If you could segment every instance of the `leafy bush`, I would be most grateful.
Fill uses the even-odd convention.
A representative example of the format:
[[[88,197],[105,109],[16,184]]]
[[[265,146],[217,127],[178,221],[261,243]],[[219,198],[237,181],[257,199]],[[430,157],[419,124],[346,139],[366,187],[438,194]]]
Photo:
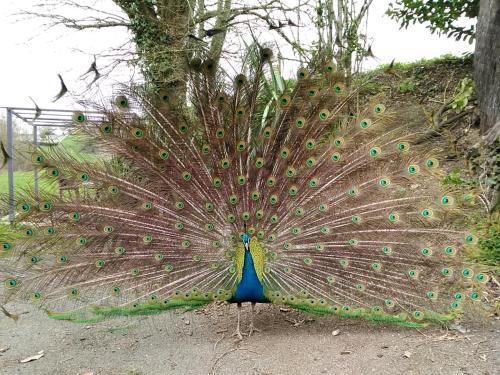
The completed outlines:
[[[472,42],[475,35],[475,27],[474,23],[467,27],[461,26],[456,22],[463,17],[471,19],[477,18],[479,11],[479,0],[396,0],[395,3],[390,3],[387,13],[391,18],[397,20],[401,25],[401,27],[407,28],[410,24],[421,23],[427,24],[432,33],[445,34],[449,37],[453,37],[457,40],[463,39]]]
[[[460,169],[455,169],[447,174],[443,180],[441,184],[445,186],[448,185],[455,185],[466,188],[470,188],[478,185],[478,181],[474,179],[466,179],[462,178],[461,171]]]
[[[496,266],[500,266],[500,212],[497,211],[484,219],[480,220],[476,226],[476,228],[478,235],[478,243],[469,249],[469,257],[487,265]]]
[[[401,83],[400,84],[398,88],[401,93],[415,92],[417,86],[416,85],[415,81],[411,79],[407,79]]]

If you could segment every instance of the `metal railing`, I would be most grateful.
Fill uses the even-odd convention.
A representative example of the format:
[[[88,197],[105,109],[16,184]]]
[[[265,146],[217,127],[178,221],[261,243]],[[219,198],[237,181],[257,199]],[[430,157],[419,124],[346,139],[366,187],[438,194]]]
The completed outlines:
[[[74,110],[52,109],[42,109],[19,107],[0,107],[6,110],[6,125],[7,129],[6,150],[10,157],[7,162],[8,184],[8,195],[9,205],[8,220],[11,224],[15,218],[15,202],[14,179],[14,155],[15,151],[13,141],[13,116],[21,120],[32,127],[33,133],[33,147],[36,149],[39,143],[38,134],[39,128],[49,127],[66,128],[74,128],[75,126],[73,119]],[[35,195],[38,196],[39,192],[39,183],[38,168],[34,167],[34,183]],[[89,115],[98,119],[102,118],[102,113],[91,111],[83,111],[87,117]]]

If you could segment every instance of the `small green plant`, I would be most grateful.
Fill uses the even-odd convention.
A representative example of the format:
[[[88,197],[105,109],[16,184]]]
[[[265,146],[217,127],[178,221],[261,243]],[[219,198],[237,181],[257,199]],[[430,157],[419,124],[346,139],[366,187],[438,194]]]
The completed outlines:
[[[469,102],[472,98],[474,93],[474,81],[469,78],[463,78],[460,82],[456,90],[455,96],[453,97],[453,101],[450,106],[455,113],[459,113],[466,109]]]
[[[478,181],[474,179],[466,179],[462,178],[461,171],[460,169],[455,169],[447,174],[444,178],[442,182],[442,185],[446,186],[447,185],[455,185],[466,188],[471,188],[478,185]]]
[[[398,88],[401,93],[415,92],[417,86],[416,85],[415,81],[412,79],[408,79],[402,82],[401,82]]]
[[[497,267],[500,266],[500,213],[498,211],[479,221],[476,226],[476,230],[478,235],[478,239],[477,243],[469,249],[469,258],[476,260],[484,264]]]
[[[378,94],[383,91],[384,87],[378,82],[369,82],[363,84],[363,92],[369,95],[374,95]]]

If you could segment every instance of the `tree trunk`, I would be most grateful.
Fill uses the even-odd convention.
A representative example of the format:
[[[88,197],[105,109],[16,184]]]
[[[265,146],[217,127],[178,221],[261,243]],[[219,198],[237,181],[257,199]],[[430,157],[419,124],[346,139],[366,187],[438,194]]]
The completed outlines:
[[[476,89],[480,111],[481,125],[481,131],[484,136],[487,143],[491,145],[500,137],[500,1],[496,0],[481,0],[476,33],[476,43],[474,59],[474,76],[476,84]]]
[[[186,48],[186,35],[194,32],[194,24],[190,23],[191,10],[196,3],[192,0],[164,0],[157,2],[157,9],[150,2],[114,0],[127,15],[130,21],[129,28],[133,35],[145,80],[153,91],[167,90],[177,95],[182,103],[186,88],[185,78],[187,71],[188,52]]]

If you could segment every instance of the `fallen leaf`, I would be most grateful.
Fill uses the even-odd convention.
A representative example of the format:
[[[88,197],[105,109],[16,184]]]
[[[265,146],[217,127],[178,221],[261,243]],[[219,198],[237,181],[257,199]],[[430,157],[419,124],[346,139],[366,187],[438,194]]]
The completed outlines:
[[[334,330],[332,333],[333,336],[336,336],[340,334],[340,330]]]
[[[37,354],[26,358],[22,360],[20,360],[20,363],[25,363],[40,359],[40,358],[44,356],[44,351],[42,350],[37,353]]]
[[[410,358],[412,354],[411,352],[407,351],[405,351],[403,355],[403,357],[408,358]]]

